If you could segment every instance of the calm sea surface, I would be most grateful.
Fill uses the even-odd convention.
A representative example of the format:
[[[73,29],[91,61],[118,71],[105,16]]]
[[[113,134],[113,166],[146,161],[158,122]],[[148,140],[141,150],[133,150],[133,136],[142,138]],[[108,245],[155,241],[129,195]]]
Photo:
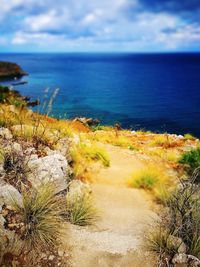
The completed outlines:
[[[112,124],[118,122],[124,127],[136,129],[140,128],[144,128],[148,130],[165,131],[181,134],[186,132],[190,132],[200,137],[200,54],[0,54],[0,60],[10,61],[18,63],[22,68],[30,74],[28,77],[24,77],[23,80],[27,80],[29,84],[16,87],[21,93],[32,97],[32,99],[39,98],[43,101],[45,96],[44,90],[48,88],[48,96],[50,96],[56,88],[60,88],[59,92],[54,102],[52,112],[53,116],[71,118],[77,116],[83,116],[96,118],[100,119],[103,124]]]

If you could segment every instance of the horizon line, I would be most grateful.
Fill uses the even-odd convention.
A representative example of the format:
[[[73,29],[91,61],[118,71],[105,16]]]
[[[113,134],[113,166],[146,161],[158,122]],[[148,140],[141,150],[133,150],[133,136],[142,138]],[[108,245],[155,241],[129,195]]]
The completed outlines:
[[[200,51],[137,51],[139,52],[135,51],[29,51],[25,52],[21,51],[1,51],[0,54],[200,54]]]

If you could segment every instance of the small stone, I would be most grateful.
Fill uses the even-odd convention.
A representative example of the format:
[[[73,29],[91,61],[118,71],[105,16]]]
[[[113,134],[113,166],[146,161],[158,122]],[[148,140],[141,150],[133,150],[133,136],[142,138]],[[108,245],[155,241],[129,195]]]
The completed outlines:
[[[46,256],[45,252],[44,254],[43,252],[41,255],[41,258],[45,258]]]
[[[56,257],[54,255],[50,255],[49,258],[50,262],[51,261]]]
[[[63,257],[64,255],[64,251],[62,250],[58,250],[58,253],[59,257]]]
[[[187,267],[188,259],[186,254],[182,253],[178,254],[175,254],[175,255],[172,260],[172,263],[174,263],[176,267]]]
[[[13,146],[12,146],[15,151],[17,152],[21,152],[22,150],[22,148],[20,144],[15,142],[14,144],[13,142]]]

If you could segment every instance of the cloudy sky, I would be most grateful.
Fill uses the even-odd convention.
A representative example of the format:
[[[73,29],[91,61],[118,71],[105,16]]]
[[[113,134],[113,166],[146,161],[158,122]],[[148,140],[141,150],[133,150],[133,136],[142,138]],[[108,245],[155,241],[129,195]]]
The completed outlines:
[[[131,51],[135,52],[172,51],[200,51],[200,0],[0,0],[0,52],[11,52],[18,51],[22,52],[39,51],[51,52],[58,51],[62,52],[67,51]]]

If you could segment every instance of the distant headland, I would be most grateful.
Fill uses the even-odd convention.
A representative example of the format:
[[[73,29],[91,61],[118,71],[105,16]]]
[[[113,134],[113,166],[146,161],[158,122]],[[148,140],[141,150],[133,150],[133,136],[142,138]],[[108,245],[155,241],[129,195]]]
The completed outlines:
[[[22,70],[22,69],[19,65],[15,63],[7,62],[0,61],[0,79],[5,79],[16,78],[14,77],[19,78],[23,76],[28,75],[28,73]]]

